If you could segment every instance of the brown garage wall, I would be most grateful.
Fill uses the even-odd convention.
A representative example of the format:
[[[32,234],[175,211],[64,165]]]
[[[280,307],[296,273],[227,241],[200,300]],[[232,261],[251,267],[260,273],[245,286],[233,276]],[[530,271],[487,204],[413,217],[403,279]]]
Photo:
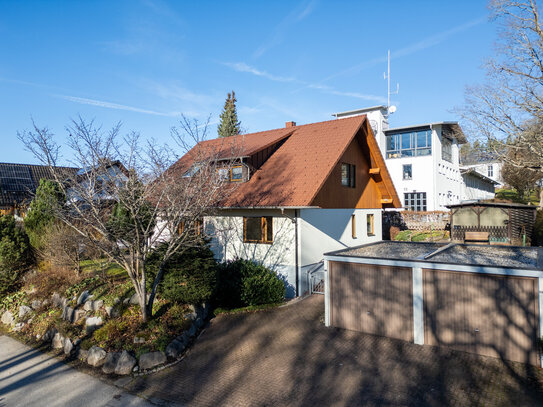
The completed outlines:
[[[329,261],[330,300],[330,324],[337,327],[406,340],[413,341],[413,310],[412,287],[412,273],[411,268],[393,267]]]
[[[539,315],[537,279],[507,276],[488,275],[423,269],[424,318],[425,344],[445,346],[464,351],[538,365],[538,325]]]

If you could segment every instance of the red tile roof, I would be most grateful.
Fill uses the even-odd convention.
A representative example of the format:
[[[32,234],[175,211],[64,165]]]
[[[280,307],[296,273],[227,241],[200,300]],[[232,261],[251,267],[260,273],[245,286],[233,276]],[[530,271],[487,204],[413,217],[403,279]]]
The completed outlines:
[[[180,159],[173,167],[187,171],[194,160],[195,151],[208,150],[223,158],[233,158],[232,151],[237,150],[236,156],[249,156],[285,138],[286,140],[252,176],[249,181],[239,184],[223,202],[220,207],[304,207],[311,206],[312,201],[347,148],[366,120],[366,116],[355,116],[355,117],[296,126],[208,141],[201,143]]]

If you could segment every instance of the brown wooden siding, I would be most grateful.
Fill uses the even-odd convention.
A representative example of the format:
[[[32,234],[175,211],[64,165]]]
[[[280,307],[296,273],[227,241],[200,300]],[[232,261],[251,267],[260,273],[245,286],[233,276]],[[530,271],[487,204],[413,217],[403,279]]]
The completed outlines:
[[[412,273],[410,268],[406,268],[335,262],[329,262],[330,292],[330,322],[332,326],[410,341],[413,341]]]
[[[537,279],[432,270],[424,269],[423,274],[424,319],[425,343],[430,345],[445,346],[464,351],[538,365],[538,319],[539,312]]]
[[[374,177],[369,174],[370,165],[369,162],[368,149],[362,145],[361,136],[362,129],[356,137],[353,139],[341,158],[336,165],[314,199],[311,205],[318,206],[324,208],[382,208],[381,199],[381,194]],[[347,187],[341,184],[341,163],[354,164],[356,167],[355,188]]]
[[[246,163],[251,167],[253,171],[259,169],[274,152],[286,141],[286,138],[264,149],[259,151],[247,158]]]

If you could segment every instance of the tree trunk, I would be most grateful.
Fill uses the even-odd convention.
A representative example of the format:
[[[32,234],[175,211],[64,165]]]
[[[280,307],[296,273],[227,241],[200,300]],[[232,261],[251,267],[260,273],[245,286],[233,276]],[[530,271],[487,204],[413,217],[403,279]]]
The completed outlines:
[[[164,267],[165,266],[161,265],[158,272],[156,277],[153,283],[153,285],[148,303],[148,306],[149,314],[152,315],[152,308],[156,294],[157,289],[160,281],[164,272]]]

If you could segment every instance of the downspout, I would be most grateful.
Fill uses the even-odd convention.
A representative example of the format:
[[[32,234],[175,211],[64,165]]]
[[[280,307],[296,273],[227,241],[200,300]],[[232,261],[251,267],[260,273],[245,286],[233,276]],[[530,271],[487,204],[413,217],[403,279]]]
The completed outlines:
[[[298,236],[299,232],[298,219],[299,221],[298,214],[299,209],[295,209],[295,217],[294,215],[295,221],[295,263],[296,277],[295,281],[296,287],[296,296],[299,296],[299,272],[300,274],[299,265],[299,259],[298,261],[299,251],[298,246],[299,238]]]

